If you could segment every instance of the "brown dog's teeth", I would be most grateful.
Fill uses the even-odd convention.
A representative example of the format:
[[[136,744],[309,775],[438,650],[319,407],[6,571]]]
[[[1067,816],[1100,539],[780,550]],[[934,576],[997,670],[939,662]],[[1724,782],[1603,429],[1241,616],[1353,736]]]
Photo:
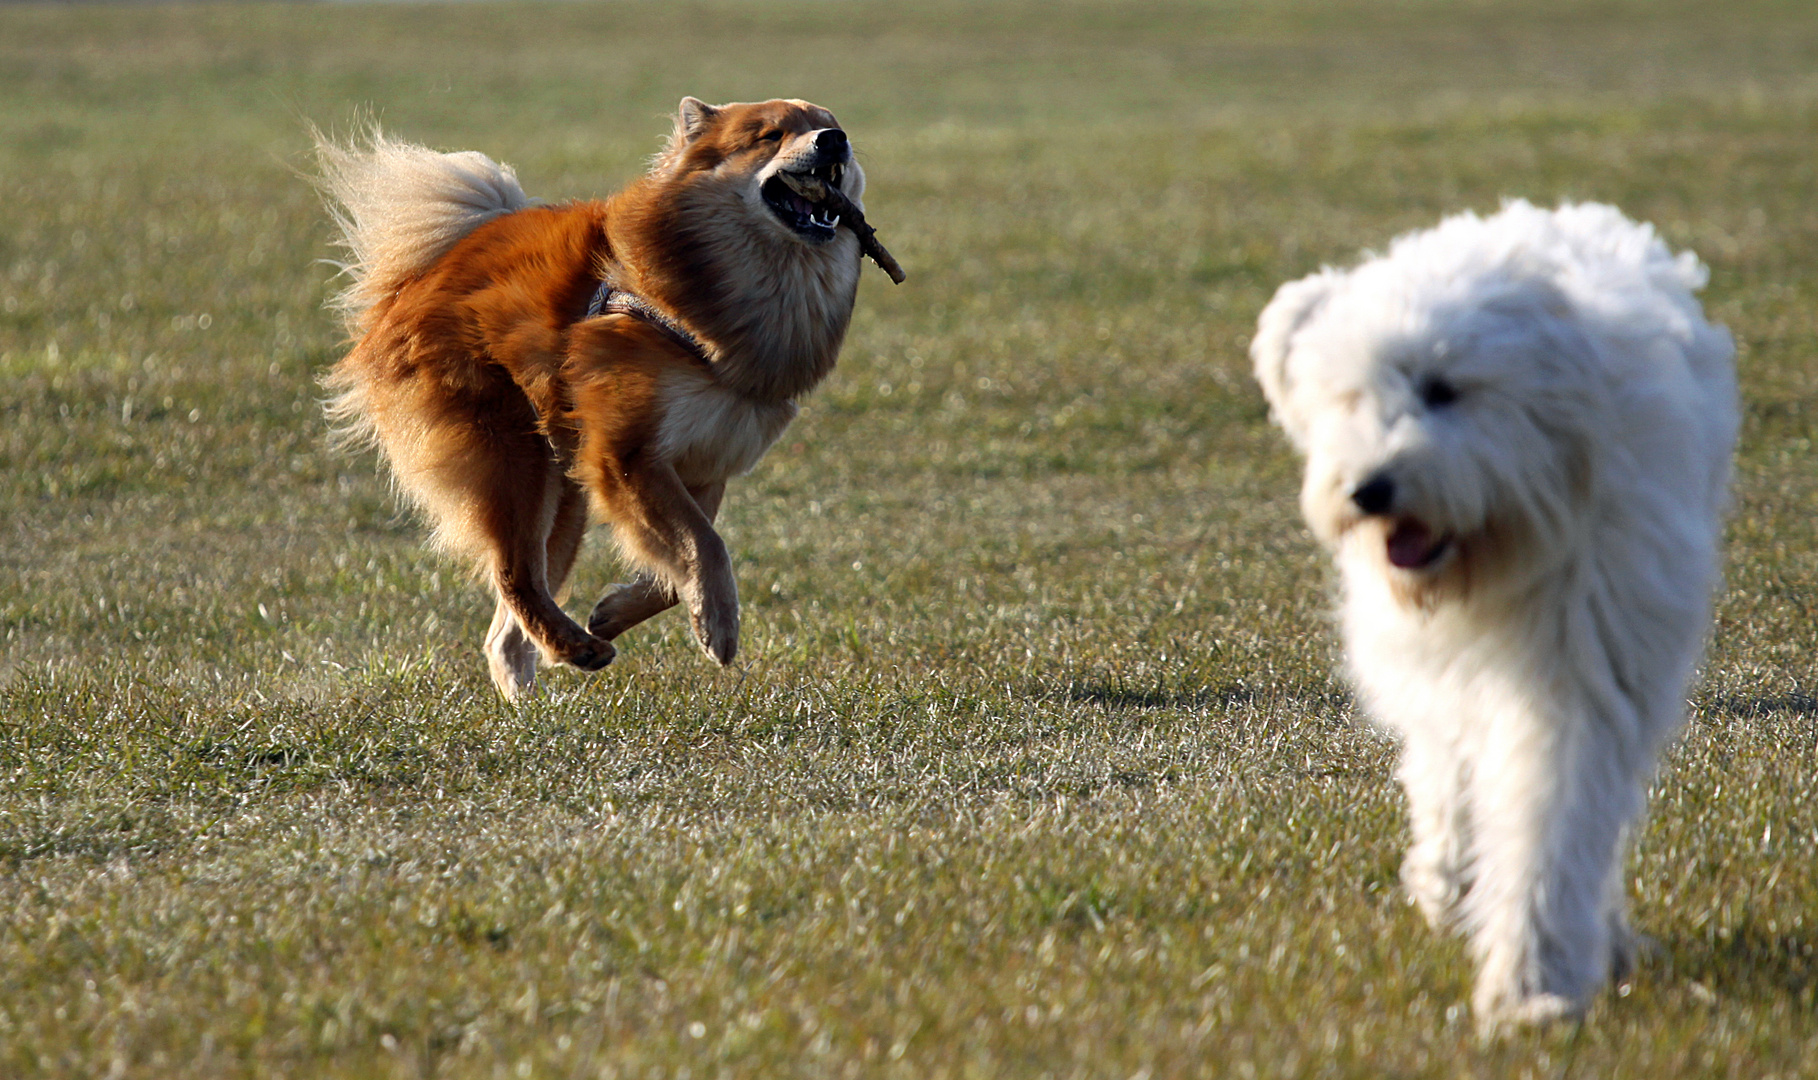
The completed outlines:
[[[832,221],[848,225],[860,240],[861,250],[886,272],[894,283],[901,284],[905,276],[899,264],[876,238],[874,229],[867,224],[863,215],[838,186],[830,186],[814,175],[780,171],[775,175],[796,194],[814,204],[824,204]]]
[[[799,195],[811,202],[825,201],[828,196],[828,187],[819,178],[809,174],[801,174],[785,171],[776,174],[786,185]]]

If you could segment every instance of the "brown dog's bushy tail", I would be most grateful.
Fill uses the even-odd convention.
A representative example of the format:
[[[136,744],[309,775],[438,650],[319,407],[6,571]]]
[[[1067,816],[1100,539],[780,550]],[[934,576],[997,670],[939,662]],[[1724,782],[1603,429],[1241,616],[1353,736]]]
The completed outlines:
[[[443,153],[388,137],[376,124],[368,124],[363,133],[343,143],[313,128],[319,172],[316,182],[342,235],[339,243],[350,255],[336,264],[350,281],[330,302],[356,337],[364,331],[367,314],[378,301],[398,288],[406,279],[427,269],[459,240],[489,220],[530,205],[512,169],[474,151]]]

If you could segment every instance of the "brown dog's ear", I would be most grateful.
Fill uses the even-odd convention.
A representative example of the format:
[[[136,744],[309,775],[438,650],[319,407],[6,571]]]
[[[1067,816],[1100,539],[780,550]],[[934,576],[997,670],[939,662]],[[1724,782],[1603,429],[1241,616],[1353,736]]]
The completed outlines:
[[[676,145],[685,145],[693,141],[703,134],[720,110],[692,96],[685,96],[680,102],[676,119]]]

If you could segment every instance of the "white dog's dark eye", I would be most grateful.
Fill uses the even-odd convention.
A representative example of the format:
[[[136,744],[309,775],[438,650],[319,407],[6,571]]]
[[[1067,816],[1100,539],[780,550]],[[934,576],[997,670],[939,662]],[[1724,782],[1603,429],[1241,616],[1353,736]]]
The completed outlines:
[[[1422,402],[1427,408],[1441,408],[1452,404],[1459,398],[1459,391],[1452,383],[1442,378],[1434,377],[1425,380],[1420,384],[1419,391]]]
[[[764,132],[760,137],[761,141],[773,142],[780,141],[783,137],[783,132],[774,129]]]

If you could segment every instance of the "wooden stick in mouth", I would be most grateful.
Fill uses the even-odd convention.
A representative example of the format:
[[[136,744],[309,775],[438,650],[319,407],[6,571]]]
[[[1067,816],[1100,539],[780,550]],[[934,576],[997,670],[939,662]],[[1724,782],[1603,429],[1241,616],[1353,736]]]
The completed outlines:
[[[850,227],[859,240],[862,253],[872,259],[897,284],[901,284],[906,276],[900,265],[876,237],[876,230],[867,223],[862,212],[839,188],[825,183],[811,175],[785,171],[778,174],[790,188],[811,202],[822,203],[839,215],[841,223]]]

